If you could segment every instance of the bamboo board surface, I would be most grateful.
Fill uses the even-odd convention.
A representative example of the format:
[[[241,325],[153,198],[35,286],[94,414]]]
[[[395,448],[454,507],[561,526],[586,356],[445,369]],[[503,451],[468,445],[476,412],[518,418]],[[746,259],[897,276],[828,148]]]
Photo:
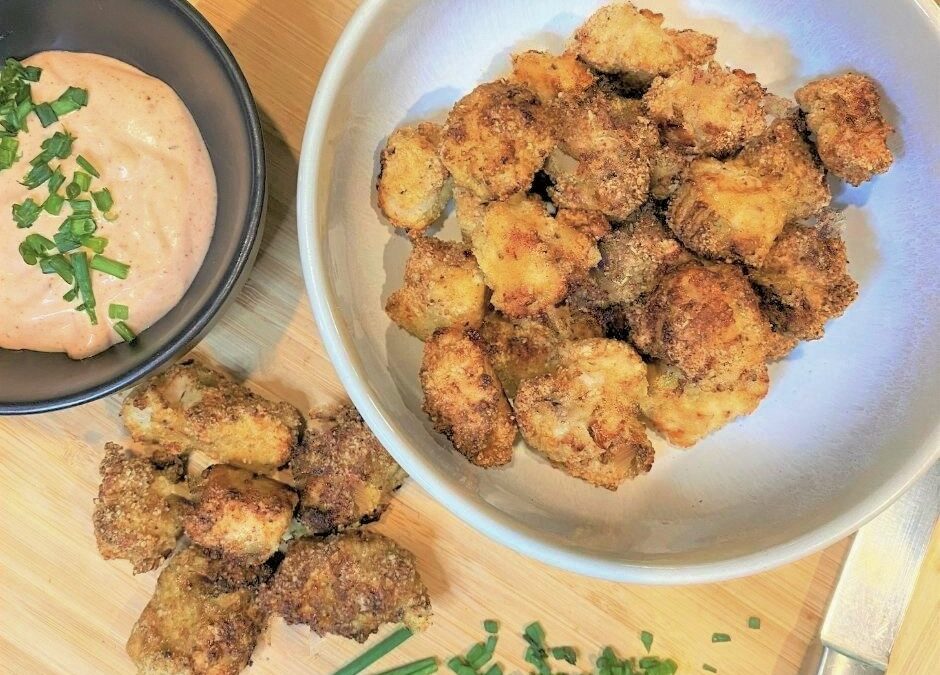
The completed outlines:
[[[435,607],[435,623],[428,632],[406,642],[383,667],[431,655],[444,657],[462,652],[482,637],[482,619],[497,618],[504,625],[498,656],[509,672],[527,672],[519,631],[529,620],[541,619],[553,644],[576,644],[584,656],[595,656],[601,646],[613,643],[624,654],[640,654],[639,630],[655,634],[654,652],[678,660],[681,673],[698,673],[706,661],[728,675],[794,675],[815,635],[847,547],[847,541],[776,571],[723,584],[676,588],[636,587],[586,579],[536,563],[489,541],[441,508],[413,482],[407,484],[379,527],[415,553]],[[35,417],[0,420],[0,673],[133,673],[123,647],[132,625],[151,594],[157,573],[133,576],[127,563],[101,561],[95,548],[90,518],[104,442],[125,438],[117,416],[119,399],[114,397],[78,409]],[[308,106],[331,49],[358,3],[354,0],[199,0],[195,3],[226,39],[246,72],[263,115],[269,172],[270,201],[264,238],[256,266],[243,291],[197,351],[249,381],[262,393],[286,399],[304,409],[340,399],[342,392],[319,340],[305,295],[298,261],[294,202],[297,162]],[[940,539],[936,536],[892,661],[890,675],[932,675],[940,670]],[[304,629],[275,622],[263,639],[248,674],[299,673],[326,675],[361,651],[360,645],[338,638],[318,639]],[[712,645],[709,637],[716,631],[732,634],[731,643]],[[761,630],[747,630],[746,621],[752,615],[762,618]]]

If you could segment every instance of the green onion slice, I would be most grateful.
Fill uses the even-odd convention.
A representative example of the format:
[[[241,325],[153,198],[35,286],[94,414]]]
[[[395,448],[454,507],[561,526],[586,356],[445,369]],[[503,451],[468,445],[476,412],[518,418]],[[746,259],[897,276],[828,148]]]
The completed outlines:
[[[755,616],[751,616],[748,620],[748,628],[757,630],[761,628],[761,619]]]
[[[63,197],[54,193],[49,195],[41,207],[48,213],[52,215],[59,215],[65,200]]]
[[[722,643],[731,641],[731,636],[725,633],[713,633],[711,640],[712,643]]]
[[[58,115],[49,103],[42,103],[35,106],[33,110],[37,116],[43,128],[48,127],[58,121]]]
[[[61,253],[65,253],[80,248],[82,244],[78,239],[71,235],[70,231],[61,231],[52,236],[56,247]]]
[[[129,310],[127,306],[122,304],[115,304],[113,303],[109,305],[109,310],[108,314],[110,319],[115,319],[125,321],[129,318]]]
[[[86,235],[92,234],[97,230],[97,226],[95,222],[92,218],[85,216],[74,217],[70,216],[65,222],[68,223],[68,231],[76,238]]]
[[[564,661],[570,664],[575,665],[577,661],[577,655],[575,649],[570,646],[561,646],[559,647],[552,647],[550,651],[554,659]]]
[[[42,210],[42,206],[34,201],[32,198],[28,198],[22,203],[12,205],[12,216],[18,228],[28,228],[32,226],[38,218]]]
[[[377,675],[424,675],[436,672],[438,667],[436,658],[431,657],[383,671]]]
[[[712,673],[718,673],[718,669],[714,667],[707,663],[702,664],[702,670]]]
[[[98,237],[90,235],[83,235],[78,238],[79,242],[84,246],[90,249],[95,253],[100,254],[104,251],[108,243],[108,239],[103,237]]]
[[[115,332],[117,332],[126,343],[130,343],[136,340],[136,335],[123,321],[119,321],[113,325]]]
[[[79,154],[76,160],[80,167],[89,174],[96,178],[100,178],[100,173],[96,169],[86,158]]]
[[[63,295],[62,298],[65,302],[70,302],[74,301],[77,296],[79,292],[77,286],[73,286],[70,290]]]
[[[640,634],[640,639],[646,650],[649,654],[654,639],[652,633],[644,630]]]
[[[90,268],[121,279],[126,279],[130,268],[129,265],[116,261],[99,254],[97,254],[91,259]]]
[[[70,133],[57,131],[49,138],[42,142],[41,146],[44,151],[48,151],[54,157],[61,159],[67,158],[71,153],[73,141],[76,139],[69,134]]]
[[[401,626],[388,636],[361,654],[355,659],[337,671],[334,675],[355,675],[363,671],[375,662],[393,650],[414,634],[409,628]]]
[[[92,176],[88,173],[76,171],[73,176],[73,182],[79,186],[81,192],[85,192],[89,190],[91,183]]]
[[[74,216],[90,217],[92,213],[92,204],[91,200],[71,199],[69,202],[70,207]]]
[[[106,188],[99,191],[91,193],[93,199],[98,210],[105,214],[113,208],[113,199],[109,189]]]
[[[71,266],[62,254],[59,254],[42,259],[39,263],[42,271],[47,274],[56,273],[68,284],[72,284],[74,280],[74,276]]]
[[[53,176],[53,171],[46,162],[33,167],[20,183],[30,189],[35,189],[47,181]]]
[[[484,629],[488,633],[493,634],[497,633],[499,629],[499,625],[497,621],[492,619],[488,619],[483,622]]]
[[[54,171],[48,182],[48,188],[50,193],[56,193],[65,181],[65,176],[61,170],[61,168],[57,166]]]
[[[84,252],[70,253],[69,259],[71,263],[84,309],[88,315],[90,320],[93,325],[97,325],[97,317],[94,311],[95,305],[95,298],[93,292],[87,257]]]

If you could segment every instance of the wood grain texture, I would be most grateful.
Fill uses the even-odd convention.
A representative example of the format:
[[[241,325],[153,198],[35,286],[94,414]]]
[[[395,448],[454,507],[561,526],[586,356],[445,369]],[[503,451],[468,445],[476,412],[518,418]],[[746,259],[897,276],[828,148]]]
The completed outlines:
[[[574,644],[588,657],[609,642],[626,654],[640,654],[639,630],[655,633],[654,652],[677,659],[681,673],[697,673],[706,661],[728,675],[794,675],[818,626],[847,546],[845,541],[780,570],[728,583],[682,588],[653,588],[621,585],[582,578],[536,563],[487,540],[441,508],[415,484],[408,483],[379,527],[416,553],[437,613],[432,629],[400,648],[384,667],[430,655],[446,656],[465,650],[481,637],[483,618],[498,618],[504,626],[498,653],[508,672],[527,672],[519,630],[528,620],[541,619],[553,644]],[[104,442],[125,438],[117,416],[119,399],[115,397],[82,408],[38,417],[0,419],[0,672],[86,674],[134,672],[122,646],[154,586],[155,573],[132,577],[128,564],[101,561],[95,547],[90,519]],[[228,42],[249,78],[263,115],[270,184],[270,202],[264,238],[255,269],[241,294],[198,351],[249,381],[260,391],[306,408],[340,399],[342,392],[319,340],[306,300],[298,261],[294,199],[297,162],[308,105],[330,50],[357,4],[356,0],[198,0],[197,4]],[[891,675],[931,675],[940,659],[940,542],[936,538],[892,662]],[[340,638],[319,639],[302,629],[275,622],[263,639],[249,673],[329,673],[363,649]],[[732,643],[712,645],[709,638],[714,630],[732,634]],[[746,629],[748,616],[762,617],[760,631]]]

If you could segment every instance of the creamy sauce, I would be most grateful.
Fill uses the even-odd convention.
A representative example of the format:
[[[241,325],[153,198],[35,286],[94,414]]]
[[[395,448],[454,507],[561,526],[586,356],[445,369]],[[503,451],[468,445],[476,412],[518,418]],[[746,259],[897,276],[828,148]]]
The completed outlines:
[[[213,233],[217,204],[216,180],[206,146],[189,111],[170,86],[123,62],[95,54],[44,51],[23,62],[43,68],[40,81],[32,85],[34,102],[54,101],[69,85],[88,89],[88,105],[44,129],[34,114],[28,118],[29,130],[18,135],[22,157],[12,168],[0,172],[0,347],[65,353],[76,359],[93,356],[120,340],[107,316],[110,302],[129,306],[129,326],[137,333],[156,322],[179,302],[201,266]],[[76,159],[80,153],[92,163],[102,176],[93,180],[91,190],[110,189],[117,219],[112,222],[97,216],[97,235],[109,239],[104,255],[132,266],[126,281],[95,271],[91,272],[99,323],[94,327],[85,313],[74,311],[80,300],[68,303],[61,298],[70,287],[56,274],[45,275],[24,263],[17,249],[28,233],[39,233],[51,239],[70,210],[66,204],[59,216],[43,213],[31,229],[18,229],[10,214],[11,205],[31,197],[41,204],[49,193],[46,184],[32,191],[18,184],[30,168],[29,161],[41,152],[41,142],[57,131],[67,131],[76,138],[71,155],[60,163],[68,184],[77,168]]]

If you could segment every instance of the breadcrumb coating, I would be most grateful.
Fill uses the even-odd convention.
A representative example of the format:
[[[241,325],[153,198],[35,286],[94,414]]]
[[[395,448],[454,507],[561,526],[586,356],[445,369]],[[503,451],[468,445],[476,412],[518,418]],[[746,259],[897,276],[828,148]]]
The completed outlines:
[[[400,622],[412,630],[422,630],[430,623],[431,605],[428,591],[418,573],[413,555],[390,539],[379,534],[362,530],[351,530],[325,539],[307,538],[296,540],[291,544],[271,584],[265,591],[265,604],[274,612],[282,616],[288,624],[306,624],[315,633],[322,636],[332,634],[363,642],[384,624]]]
[[[623,481],[649,471],[653,462],[654,452],[639,416],[641,403],[647,394],[646,366],[630,345],[614,340],[596,338],[563,343],[558,349],[556,369],[546,374],[522,381],[514,401],[520,429],[529,446],[568,474],[609,490],[616,490]]]
[[[271,569],[266,566],[249,566],[213,557],[196,547],[190,547],[174,556],[159,576],[153,596],[137,620],[126,646],[127,652],[141,675],[235,675],[247,667],[267,618],[259,602],[258,589],[270,577]]]
[[[513,71],[513,79],[525,86],[536,94],[543,103],[551,103],[560,93],[573,94],[582,93],[594,84],[595,78],[590,69],[580,62],[574,54],[567,52],[561,55],[553,55],[542,51],[530,50],[512,55]]]
[[[574,34],[570,48],[580,59],[599,71],[620,74],[635,86],[646,86],[657,76],[668,76],[685,65],[703,63],[712,57],[716,51],[717,41],[714,37],[691,30],[676,30],[662,27],[664,16],[645,9],[638,9],[630,2],[620,2],[599,8]]]
[[[488,467],[503,465],[511,461],[516,429],[513,413],[490,359],[488,347],[476,329],[440,329],[425,344],[420,380],[424,395],[423,409],[430,417],[436,430],[449,438],[456,449],[477,466]]]
[[[106,452],[99,468],[101,479],[93,516],[94,531],[99,552],[104,559],[125,559],[131,563],[135,574],[154,570],[172,553],[183,530],[182,519],[188,507],[184,499],[187,495],[184,464],[176,457],[161,466],[143,457],[138,457],[116,444],[108,443],[105,447]]]
[[[679,186],[682,175],[694,157],[683,153],[667,142],[663,142],[650,154],[650,195],[655,199],[661,201],[669,199]]]
[[[548,154],[555,145],[548,113],[536,94],[524,86],[503,80],[480,85],[456,104],[449,115],[443,131],[441,159],[452,175],[456,185],[469,189],[482,200],[503,199],[530,186],[535,173],[542,167]]]
[[[425,122],[397,129],[389,138],[380,158],[380,171],[377,184],[378,206],[391,223],[399,228],[416,231],[424,230],[440,217],[451,196],[451,185],[448,171],[440,160],[441,126]]]
[[[403,287],[392,294],[386,304],[385,311],[396,324],[421,340],[426,340],[438,328],[456,326],[480,327],[486,308],[488,293],[481,271],[473,255],[464,245],[428,237],[417,237],[412,240],[413,248],[405,267]]]
[[[294,451],[289,467],[301,493],[300,521],[314,533],[327,533],[378,519],[390,503],[394,493],[403,483],[406,473],[388,453],[369,429],[356,409],[350,402],[339,406],[314,411],[311,415],[302,445]]]
[[[463,240],[467,245],[471,244],[473,233],[483,221],[486,209],[486,202],[479,199],[471,190],[457,186],[454,190],[456,216]]]
[[[296,493],[287,485],[233,466],[214,464],[204,471],[196,489],[197,499],[193,509],[184,520],[185,533],[194,543],[228,558],[247,564],[258,564],[270,558],[277,550],[290,524],[298,499]]]
[[[823,164],[834,174],[856,186],[878,174],[886,172],[893,162],[893,156],[887,145],[887,138],[894,130],[885,120],[880,108],[880,96],[874,81],[869,77],[855,73],[845,73],[838,76],[819,78],[795,91],[795,98],[806,115],[807,126],[815,135],[816,146]]]

